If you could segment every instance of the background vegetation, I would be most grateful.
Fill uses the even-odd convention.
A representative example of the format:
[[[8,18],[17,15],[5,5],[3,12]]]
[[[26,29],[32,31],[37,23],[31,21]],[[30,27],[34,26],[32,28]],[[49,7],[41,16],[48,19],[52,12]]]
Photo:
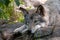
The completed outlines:
[[[18,5],[23,4],[25,3],[21,0],[0,0],[0,21],[1,19],[6,20],[18,22],[23,22],[24,20],[23,21],[24,18],[22,13],[15,12],[14,7],[15,9],[15,6],[20,6]],[[15,4],[16,4],[17,5],[15,5]]]

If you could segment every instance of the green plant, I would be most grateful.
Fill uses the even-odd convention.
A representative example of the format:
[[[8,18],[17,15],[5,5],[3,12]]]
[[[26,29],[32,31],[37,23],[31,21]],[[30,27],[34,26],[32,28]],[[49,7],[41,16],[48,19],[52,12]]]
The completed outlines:
[[[14,8],[15,2],[18,7],[20,4],[23,4],[23,1],[21,0],[22,1],[18,0],[0,0],[0,19],[4,19],[7,20],[11,19],[11,15],[13,17],[15,17],[18,16],[17,20],[17,21],[22,22],[23,22],[23,18],[24,19],[22,14],[20,13],[21,14],[16,15],[14,12]],[[21,15],[19,16],[17,15]],[[14,16],[14,15],[15,15],[16,16]]]

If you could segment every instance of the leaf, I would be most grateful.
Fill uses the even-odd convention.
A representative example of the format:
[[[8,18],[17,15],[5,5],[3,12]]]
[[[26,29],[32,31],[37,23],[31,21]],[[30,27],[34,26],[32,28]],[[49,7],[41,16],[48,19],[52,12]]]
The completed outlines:
[[[1,18],[4,12],[0,7],[0,18]]]
[[[20,4],[19,0],[15,0],[16,5],[19,6]]]
[[[10,2],[9,0],[0,0],[0,3],[6,5],[4,6],[8,6]]]
[[[5,0],[5,5],[8,6],[10,2],[9,0]]]
[[[0,7],[0,14],[4,12],[3,11]]]
[[[9,14],[5,13],[0,7],[0,20],[2,18],[7,20],[8,18],[7,14],[8,15]]]

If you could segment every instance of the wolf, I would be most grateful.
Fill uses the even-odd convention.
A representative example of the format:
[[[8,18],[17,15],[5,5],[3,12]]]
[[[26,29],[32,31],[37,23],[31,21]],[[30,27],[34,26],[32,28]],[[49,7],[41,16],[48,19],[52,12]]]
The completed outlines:
[[[42,27],[47,27],[49,23],[48,19],[49,21],[49,12],[48,14],[46,10],[45,12],[45,8],[41,5],[40,5],[36,8],[38,9],[34,12],[36,13],[29,14],[29,12],[25,9],[21,7],[18,9],[21,10],[23,12],[25,20],[24,25],[14,30],[14,32],[18,32],[18,31],[22,33],[23,33],[28,30],[31,30],[31,33],[35,33],[36,30],[41,28]],[[47,8],[47,10],[48,10],[48,9]]]
[[[55,26],[60,26],[60,18],[59,17],[60,17],[60,8],[59,7],[60,5],[59,3],[60,3],[60,1],[59,0],[48,0],[45,2],[45,4],[41,5],[39,4],[35,12],[31,14],[31,13],[28,12],[27,10],[21,7],[18,9],[21,10],[23,13],[25,18],[25,24],[22,27],[18,28],[13,31],[16,32],[23,29],[23,31],[22,32],[20,31],[21,33],[24,33],[26,31],[24,30],[26,28],[27,31],[28,29],[31,30],[31,33],[34,33],[37,29],[40,29],[41,27],[48,27],[49,26],[55,25]],[[31,1],[32,2],[32,1]],[[35,3],[34,4],[35,4]],[[27,25],[26,24],[27,24]],[[26,26],[26,27],[25,27]],[[25,27],[25,28],[24,27]],[[21,29],[20,29],[21,28]],[[23,29],[24,28],[24,29]]]

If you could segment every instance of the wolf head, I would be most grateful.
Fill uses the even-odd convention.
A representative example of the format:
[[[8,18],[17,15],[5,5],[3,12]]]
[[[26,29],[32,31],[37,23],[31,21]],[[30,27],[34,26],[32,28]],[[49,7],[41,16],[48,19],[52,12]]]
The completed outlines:
[[[24,23],[27,25],[28,25],[29,29],[32,30],[32,34],[33,33],[38,29],[42,27],[46,27],[44,26],[48,25],[48,14],[47,16],[45,10],[44,6],[40,5],[39,5],[34,13],[30,14],[27,10],[21,7],[18,9],[22,11],[24,15],[25,21]]]

